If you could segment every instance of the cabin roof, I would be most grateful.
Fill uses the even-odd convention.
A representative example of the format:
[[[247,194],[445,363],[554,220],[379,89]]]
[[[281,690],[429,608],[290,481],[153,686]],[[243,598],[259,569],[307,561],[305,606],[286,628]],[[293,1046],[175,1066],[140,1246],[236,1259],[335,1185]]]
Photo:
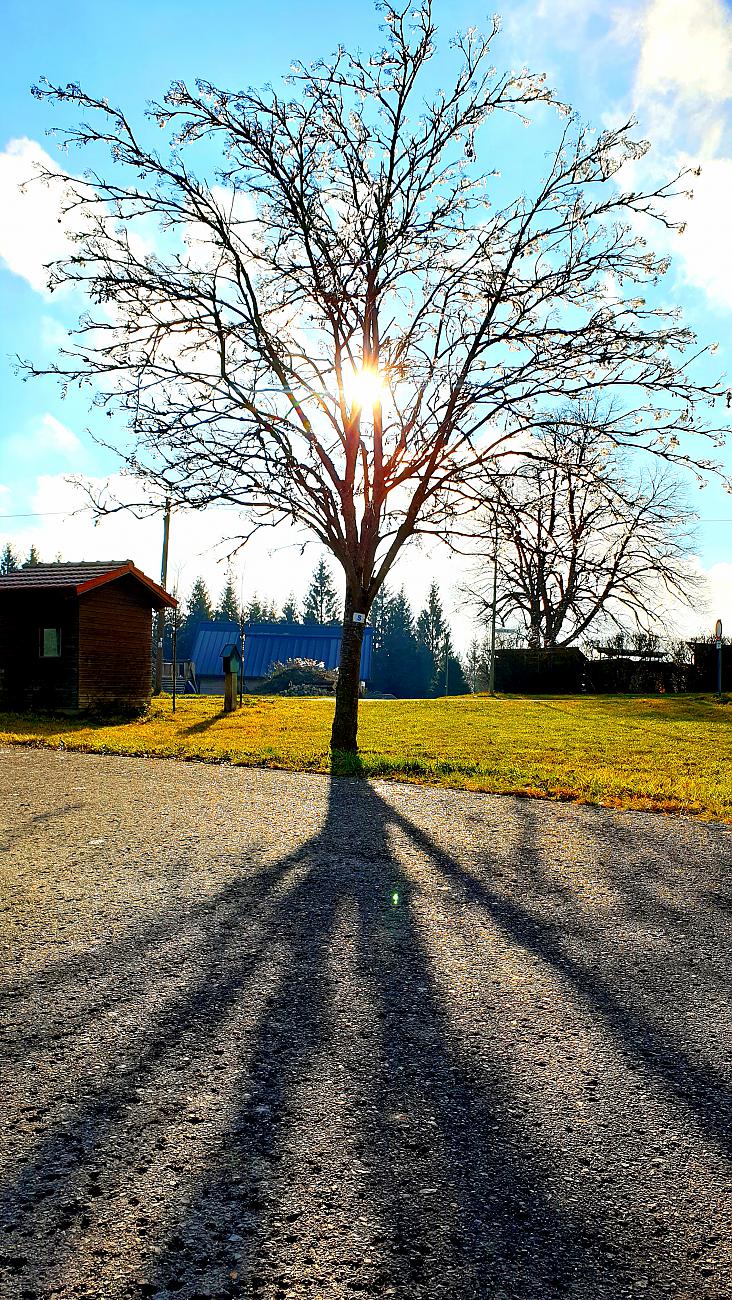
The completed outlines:
[[[176,608],[177,600],[136,567],[132,561],[128,559],[113,561],[78,562],[61,562],[28,566],[0,576],[0,596],[6,592],[60,590],[72,591],[78,596],[108,583],[129,575],[143,586],[151,597],[151,605],[157,608],[167,607]]]
[[[326,668],[334,669],[339,666],[342,629],[340,624],[332,626],[296,624],[248,623],[244,625],[244,674],[246,679],[266,677],[273,662],[282,662],[294,658],[311,659],[324,664]],[[225,646],[233,642],[239,644],[239,626],[234,622],[215,621],[200,623],[191,657],[198,676],[223,676],[222,655]],[[371,675],[372,629],[366,626],[362,645],[361,666],[361,678],[368,681]]]

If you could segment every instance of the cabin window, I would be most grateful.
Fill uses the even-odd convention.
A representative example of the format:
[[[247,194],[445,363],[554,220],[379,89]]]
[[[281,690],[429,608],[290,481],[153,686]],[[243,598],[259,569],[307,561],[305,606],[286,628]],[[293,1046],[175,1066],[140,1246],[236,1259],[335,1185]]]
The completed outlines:
[[[45,627],[40,629],[39,642],[39,655],[43,658],[57,658],[61,656],[61,628],[47,628]]]

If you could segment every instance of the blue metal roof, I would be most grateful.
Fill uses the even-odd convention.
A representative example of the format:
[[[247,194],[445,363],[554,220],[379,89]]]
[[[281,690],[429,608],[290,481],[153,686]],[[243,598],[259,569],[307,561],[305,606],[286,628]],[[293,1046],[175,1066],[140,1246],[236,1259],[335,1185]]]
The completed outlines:
[[[266,677],[272,663],[295,658],[304,658],[322,662],[328,668],[338,668],[341,645],[341,626],[259,623],[245,624],[244,669],[245,679]],[[205,677],[223,677],[222,656],[225,646],[233,642],[239,645],[239,627],[234,622],[206,622],[200,625],[192,653],[196,674]],[[361,678],[366,681],[370,680],[371,670],[373,628],[365,627],[361,657]]]
[[[191,657],[194,663],[197,676],[221,676],[223,681],[222,655],[225,647],[233,642],[240,647],[239,627],[237,623],[226,621],[200,622]]]

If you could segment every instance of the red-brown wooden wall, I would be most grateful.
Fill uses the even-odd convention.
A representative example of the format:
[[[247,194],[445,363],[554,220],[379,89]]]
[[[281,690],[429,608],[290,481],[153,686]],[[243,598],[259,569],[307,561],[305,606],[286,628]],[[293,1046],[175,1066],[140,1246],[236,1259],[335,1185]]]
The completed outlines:
[[[143,706],[149,702],[151,691],[152,616],[149,596],[133,578],[121,578],[82,595],[79,600],[79,646],[78,707],[83,708],[118,704],[129,707]]]

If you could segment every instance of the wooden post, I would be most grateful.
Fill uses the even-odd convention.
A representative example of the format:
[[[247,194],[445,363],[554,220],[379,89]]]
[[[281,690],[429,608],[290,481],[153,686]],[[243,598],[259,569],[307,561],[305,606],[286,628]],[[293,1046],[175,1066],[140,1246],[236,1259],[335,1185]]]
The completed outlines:
[[[163,638],[165,618],[165,612],[163,608],[157,614],[155,626],[155,671],[154,694],[159,695],[162,691],[163,667]],[[171,503],[170,498],[166,498],[165,504],[160,586],[165,590],[167,582],[167,576],[170,524]]]
[[[238,699],[238,672],[226,672],[224,679],[224,712],[229,713],[237,710],[239,702]]]
[[[174,715],[176,711],[177,661],[177,607],[173,612],[172,647],[172,711]]]
[[[494,555],[493,578],[493,587],[491,623],[490,658],[489,683],[489,692],[491,696],[495,694],[496,633],[497,576],[498,552],[498,524],[497,513],[494,513]]]

